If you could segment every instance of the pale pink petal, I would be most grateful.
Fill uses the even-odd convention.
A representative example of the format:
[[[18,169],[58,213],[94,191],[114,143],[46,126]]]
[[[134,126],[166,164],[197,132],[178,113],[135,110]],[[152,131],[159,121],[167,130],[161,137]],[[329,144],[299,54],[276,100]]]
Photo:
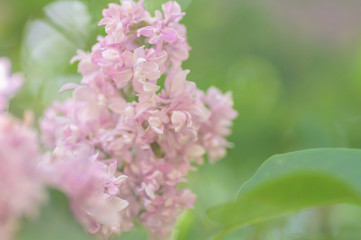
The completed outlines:
[[[63,85],[59,91],[60,93],[68,90],[72,90],[77,88],[81,86],[80,85],[73,83],[68,83],[64,85]]]

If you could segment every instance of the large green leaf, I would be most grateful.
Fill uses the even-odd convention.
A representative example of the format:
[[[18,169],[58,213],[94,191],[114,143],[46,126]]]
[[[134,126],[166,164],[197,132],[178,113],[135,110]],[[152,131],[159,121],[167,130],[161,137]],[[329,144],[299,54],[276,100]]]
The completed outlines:
[[[69,209],[67,197],[62,193],[58,191],[54,190],[50,190],[50,198],[49,204],[42,209],[41,215],[38,219],[34,220],[25,220],[21,225],[17,238],[19,240],[79,240],[94,240],[94,238],[86,234],[83,229],[79,224],[73,217]]]
[[[270,218],[297,211],[308,207],[341,203],[347,203],[361,205],[361,150],[347,149],[314,149],[271,156],[259,169],[253,177],[242,186],[235,201],[230,202],[208,210],[208,215],[210,219],[222,225],[224,230],[220,235],[216,237],[218,239],[233,230],[242,226],[259,222],[266,220]]]
[[[42,113],[43,109],[56,100],[68,98],[70,94],[59,94],[59,90],[65,83],[72,82],[79,83],[81,78],[77,71],[76,64],[70,65],[70,59],[75,55],[77,49],[88,49],[90,45],[90,40],[93,36],[95,31],[92,27],[92,16],[88,7],[84,2],[67,0],[69,1],[56,1],[48,5],[44,9],[44,17],[39,19],[29,20],[26,25],[23,36],[21,51],[21,59],[23,71],[26,77],[25,85],[20,94],[15,98],[10,110],[20,116],[25,109],[33,109],[38,116]],[[97,11],[101,12],[101,8]]]

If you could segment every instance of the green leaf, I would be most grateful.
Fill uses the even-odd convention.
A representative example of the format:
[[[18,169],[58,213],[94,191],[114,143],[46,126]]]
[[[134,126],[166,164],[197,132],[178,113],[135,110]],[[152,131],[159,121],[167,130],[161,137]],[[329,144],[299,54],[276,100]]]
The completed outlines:
[[[236,200],[219,206],[208,209],[207,213],[210,219],[223,226],[224,231],[216,237],[217,240],[229,232],[242,226],[259,222],[288,213],[294,212],[308,207],[341,203],[347,203],[361,205],[361,150],[349,149],[315,149],[294,152],[272,156],[260,167],[253,177],[242,186]]]
[[[146,229],[142,227],[138,226],[136,226],[136,228],[128,232],[124,232],[119,235],[112,237],[108,240],[143,240],[148,239],[147,236],[148,234]]]
[[[92,32],[90,22],[91,16],[86,5],[79,1],[57,1],[46,6],[44,10],[46,17],[42,19],[33,20],[28,22],[25,29],[24,38],[22,48],[22,60],[25,73],[31,77],[32,85],[36,82],[44,79],[49,82],[54,81],[52,78],[60,73],[74,73],[77,69],[68,69],[70,60],[76,53],[76,49],[83,49],[87,47],[88,40]],[[39,90],[39,85],[35,85],[34,88]]]
[[[91,15],[87,6],[85,3],[78,1],[57,1],[45,7],[44,10],[45,14],[53,28],[58,30],[58,31],[80,49],[87,47],[87,41],[90,35],[91,25]],[[98,10],[101,11],[101,9]]]
[[[69,94],[60,94],[59,90],[64,83],[71,82],[79,83],[81,78],[77,71],[77,64],[70,65],[70,60],[76,53],[76,49],[87,49],[90,45],[90,40],[93,36],[94,30],[91,24],[92,17],[87,5],[80,1],[57,1],[47,5],[44,9],[44,17],[40,19],[29,20],[25,27],[21,50],[21,59],[23,71],[26,77],[25,85],[22,92],[15,100],[14,106],[19,106],[13,111],[19,115],[26,109],[33,109],[38,116],[42,113],[43,109],[55,100],[69,98]]]
[[[194,210],[185,210],[178,218],[177,223],[173,231],[171,239],[174,240],[184,240],[189,239],[189,231],[191,227],[194,223],[195,221]]]
[[[24,220],[18,233],[17,240],[63,240],[67,239],[82,240],[90,240],[94,239],[94,238],[86,234],[83,229],[80,225],[73,217],[71,213],[68,205],[68,201],[65,195],[58,191],[54,190],[50,190],[50,194],[49,204],[43,208],[41,212],[41,216],[35,220]]]

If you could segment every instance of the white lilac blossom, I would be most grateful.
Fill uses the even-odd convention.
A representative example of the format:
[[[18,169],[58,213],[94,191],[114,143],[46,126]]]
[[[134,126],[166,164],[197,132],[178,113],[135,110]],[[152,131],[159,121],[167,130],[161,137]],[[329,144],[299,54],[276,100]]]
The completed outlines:
[[[46,164],[55,177],[52,181],[66,191],[75,202],[72,206],[76,216],[92,233],[105,236],[118,232],[127,231],[133,228],[135,223],[140,223],[148,229],[151,237],[158,239],[169,239],[177,218],[182,211],[193,207],[195,196],[189,189],[178,189],[179,182],[187,182],[186,176],[188,172],[203,163],[205,156],[212,162],[224,157],[230,144],[225,138],[230,134],[229,128],[237,114],[233,108],[233,102],[230,93],[223,94],[213,86],[205,93],[197,88],[195,83],[186,80],[188,71],[181,69],[182,62],[188,58],[190,48],[187,42],[185,27],[179,22],[184,15],[177,2],[171,1],[162,6],[163,12],[156,11],[153,18],[143,7],[143,1],[122,1],[121,5],[111,4],[103,12],[104,17],[99,24],[105,25],[106,37],[99,37],[89,54],[80,50],[74,60],[80,60],[78,70],[83,76],[81,85],[69,84],[65,85],[62,90],[74,89],[73,98],[61,103],[57,102],[47,109],[41,123],[43,145],[55,150]],[[89,204],[70,186],[78,187],[87,194],[87,184],[97,189],[90,194],[96,203],[105,193],[105,199],[115,202],[107,206]],[[83,186],[78,186],[81,176],[76,176],[80,172],[89,172],[96,175],[99,185],[84,181]],[[110,207],[114,207],[114,211],[108,219],[103,218],[105,213],[111,211]],[[124,205],[123,198],[129,202],[129,206],[120,212]],[[72,176],[68,182],[61,182],[68,174]]]
[[[26,217],[32,217],[37,213],[39,203],[44,200],[44,196],[43,186],[37,172],[37,166],[41,155],[39,151],[37,136],[36,132],[29,127],[26,118],[24,122],[17,119],[6,112],[9,100],[21,86],[23,81],[21,75],[18,74],[10,75],[10,61],[4,58],[0,58],[0,154],[0,239],[5,240],[13,240],[21,218]]]

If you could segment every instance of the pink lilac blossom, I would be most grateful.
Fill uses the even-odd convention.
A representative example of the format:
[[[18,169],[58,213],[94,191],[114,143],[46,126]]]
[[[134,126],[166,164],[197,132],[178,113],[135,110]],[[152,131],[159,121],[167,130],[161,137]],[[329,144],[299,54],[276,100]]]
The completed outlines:
[[[45,181],[52,186],[61,190],[68,195],[73,213],[75,217],[86,229],[89,233],[100,236],[107,237],[115,233],[119,233],[125,229],[119,227],[124,226],[123,218],[120,212],[128,206],[128,202],[120,197],[120,188],[124,181],[127,177],[117,170],[118,166],[116,159],[107,158],[95,144],[91,139],[95,137],[97,126],[88,125],[88,123],[94,119],[100,120],[98,124],[106,126],[114,127],[110,114],[102,113],[96,105],[98,101],[94,101],[94,96],[88,88],[78,88],[74,94],[74,99],[79,100],[79,104],[73,104],[72,100],[62,104],[56,103],[44,113],[44,119],[41,125],[43,133],[42,140],[45,146],[54,149],[51,153],[46,154],[39,167]],[[92,109],[88,104],[92,104]]]
[[[0,102],[1,106],[0,113],[0,177],[0,239],[7,240],[12,240],[17,229],[20,219],[26,216],[31,217],[37,213],[39,203],[44,200],[43,186],[37,174],[37,165],[41,156],[39,150],[37,136],[36,132],[24,123],[5,112],[8,104],[9,97],[13,96],[17,90],[21,87],[22,79],[19,75],[10,75],[10,62],[4,58],[0,58]]]
[[[197,88],[195,83],[187,80],[188,71],[181,68],[182,62],[188,58],[190,48],[187,42],[185,27],[179,22],[184,15],[177,2],[171,1],[162,6],[163,12],[157,10],[153,18],[143,7],[143,1],[135,2],[131,0],[116,4],[110,4],[108,9],[103,10],[104,17],[99,24],[105,25],[106,37],[99,37],[89,54],[80,50],[74,60],[79,60],[78,70],[83,76],[81,85],[68,84],[63,87],[62,91],[73,89],[73,98],[61,103],[56,102],[47,110],[41,122],[42,138],[45,146],[55,149],[53,155],[68,155],[64,157],[54,157],[69,165],[86,157],[89,165],[96,163],[112,169],[112,177],[126,175],[127,179],[121,184],[112,184],[111,190],[108,194],[128,201],[130,206],[117,213],[116,221],[104,224],[92,216],[86,216],[82,212],[78,218],[87,226],[94,222],[99,226],[105,226],[107,230],[95,228],[107,236],[113,232],[128,231],[133,228],[135,223],[140,223],[148,229],[151,237],[158,239],[169,239],[178,216],[185,210],[193,207],[195,196],[189,189],[178,189],[179,183],[187,181],[186,177],[187,173],[203,163],[206,155],[212,163],[225,156],[227,147],[232,145],[224,138],[230,134],[229,128],[237,114],[233,107],[231,93],[223,94],[213,86],[205,93]],[[86,145],[88,154],[81,157],[73,156]],[[80,205],[85,204],[76,200],[74,211],[79,212]],[[92,167],[80,165],[92,172],[99,172]],[[107,182],[109,178],[99,175],[102,183]],[[68,184],[59,182],[67,192]],[[93,207],[89,205],[90,212]]]
[[[6,58],[2,57],[0,57],[0,111],[2,111],[6,109],[8,105],[8,101],[21,87],[23,83],[23,77],[18,73],[11,75],[11,65],[10,61]]]
[[[103,236],[108,236],[113,233],[120,231],[119,226],[122,220],[119,212],[128,206],[128,202],[118,197],[119,188],[121,184],[126,178],[125,175],[116,175],[116,161],[103,162],[97,161],[97,153],[93,154],[91,148],[86,145],[78,145],[76,149],[71,149],[64,146],[57,146],[51,155],[42,162],[39,168],[49,185],[57,188],[63,191],[69,197],[71,209],[72,209],[76,219],[85,226],[89,233],[96,234]]]

